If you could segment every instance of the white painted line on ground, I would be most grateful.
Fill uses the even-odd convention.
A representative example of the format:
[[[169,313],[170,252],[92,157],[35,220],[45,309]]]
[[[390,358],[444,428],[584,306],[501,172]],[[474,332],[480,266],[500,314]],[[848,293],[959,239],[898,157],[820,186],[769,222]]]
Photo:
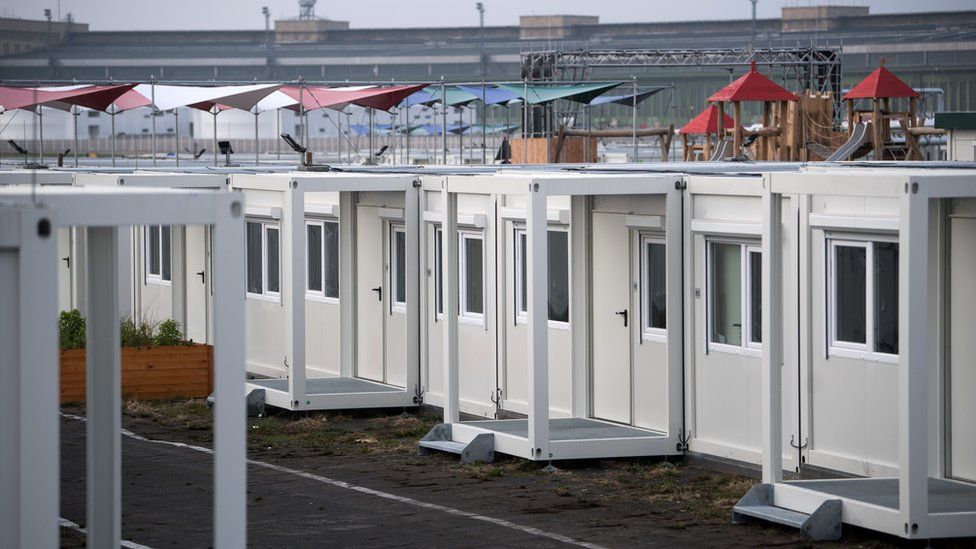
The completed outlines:
[[[87,535],[86,529],[74,522],[59,516],[59,526],[65,528]],[[152,549],[151,547],[126,540],[121,540],[120,547],[127,549]]]
[[[502,519],[491,517],[393,494],[306,472],[265,462],[249,459],[247,464],[292,475],[325,484],[425,509],[437,511],[452,515],[493,524],[531,535],[587,549],[606,549],[598,544],[581,541],[559,534],[521,525]],[[170,446],[213,455],[213,449],[184,443],[147,438],[122,428],[122,435],[139,441]],[[85,417],[62,413],[62,416],[72,420],[87,421]]]

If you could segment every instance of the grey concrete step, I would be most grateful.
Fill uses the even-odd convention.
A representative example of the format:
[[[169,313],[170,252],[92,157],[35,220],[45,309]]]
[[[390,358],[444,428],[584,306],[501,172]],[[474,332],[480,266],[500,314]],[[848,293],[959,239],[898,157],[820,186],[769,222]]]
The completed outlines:
[[[733,508],[735,513],[749,517],[763,520],[799,529],[805,524],[810,515],[803,513],[783,508],[770,505],[756,505],[740,506],[738,505]]]
[[[419,442],[419,446],[423,448],[462,455],[467,445],[461,442],[438,440],[423,440]]]

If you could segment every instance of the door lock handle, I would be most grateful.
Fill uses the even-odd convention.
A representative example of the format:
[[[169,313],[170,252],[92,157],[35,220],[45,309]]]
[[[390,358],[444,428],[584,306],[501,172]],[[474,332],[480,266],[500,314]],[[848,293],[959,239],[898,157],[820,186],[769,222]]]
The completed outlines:
[[[205,275],[205,271],[203,270],[200,271],[195,274],[201,277],[201,283],[205,284],[206,282]]]
[[[623,317],[624,327],[628,327],[628,318],[629,314],[627,309],[623,309],[625,310],[615,312],[616,315],[620,315]]]
[[[372,288],[371,291],[376,292],[378,296],[378,300],[382,302],[382,287],[375,287],[377,288]]]
[[[66,262],[66,267],[70,269],[70,265],[71,259],[70,261],[70,256],[66,256],[66,257],[61,258],[61,260]]]

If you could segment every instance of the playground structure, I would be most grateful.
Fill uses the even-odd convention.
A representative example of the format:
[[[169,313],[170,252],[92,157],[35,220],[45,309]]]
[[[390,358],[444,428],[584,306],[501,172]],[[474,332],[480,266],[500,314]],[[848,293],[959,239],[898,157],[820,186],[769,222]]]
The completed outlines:
[[[717,106],[711,105],[680,129],[680,135],[684,161],[706,160],[712,157],[721,140],[717,139],[719,111]],[[723,126],[732,128],[736,125],[732,117],[722,112]],[[692,136],[701,136],[702,140],[699,144],[691,140]]]
[[[746,136],[750,144],[755,143],[754,150],[755,160],[777,160],[782,161],[799,160],[798,133],[798,124],[789,122],[796,119],[795,114],[791,118],[789,103],[799,101],[798,97],[759,72],[754,62],[748,72],[708,98],[709,102],[717,106],[719,112],[725,114],[725,103],[730,103],[732,107],[734,125],[731,129],[732,147],[725,156],[742,157]],[[747,132],[742,125],[742,114],[741,110],[743,102],[762,102],[761,128]],[[724,116],[718,116],[717,121],[717,132],[723,139],[727,139]]]
[[[827,159],[834,160],[847,160],[873,152],[873,160],[920,160],[924,158],[918,144],[918,136],[925,134],[941,134],[942,130],[924,127],[924,113],[919,120],[917,103],[921,95],[882,65],[851,89],[843,98],[847,105],[848,142]],[[908,99],[908,111],[891,111],[892,99]],[[904,138],[904,143],[896,143],[892,138],[892,124],[899,124]],[[870,110],[859,110],[854,107],[857,100],[870,100],[871,106]]]

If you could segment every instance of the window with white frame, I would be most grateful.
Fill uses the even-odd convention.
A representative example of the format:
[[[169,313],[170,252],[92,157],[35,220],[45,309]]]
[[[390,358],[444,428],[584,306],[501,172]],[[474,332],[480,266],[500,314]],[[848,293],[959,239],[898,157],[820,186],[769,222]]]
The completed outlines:
[[[651,337],[664,335],[666,331],[667,304],[666,281],[666,247],[663,237],[654,235],[640,235],[640,291],[641,301],[642,335]]]
[[[548,320],[553,322],[568,323],[570,306],[569,267],[569,246],[568,231],[563,229],[549,229],[547,233],[548,243]],[[515,228],[515,293],[517,320],[525,320],[527,313],[527,236],[524,228]]]
[[[306,224],[307,238],[307,294],[329,299],[339,299],[339,222],[329,220],[307,220]]]
[[[484,319],[485,307],[485,297],[484,240],[483,233],[471,231],[460,231],[459,236],[459,287],[460,317],[479,321]]]
[[[390,273],[390,286],[392,290],[391,310],[400,311],[406,311],[406,237],[405,228],[401,225],[391,225],[390,240],[390,262],[391,266]]]
[[[442,263],[443,243],[443,233],[440,227],[434,227],[433,232],[433,256],[434,264],[433,268],[434,278],[434,288],[435,314],[439,316],[443,314],[443,267]]]
[[[278,297],[280,293],[280,245],[279,228],[277,223],[258,221],[246,221],[246,232],[247,294],[258,296]]]
[[[172,281],[171,268],[171,227],[154,225],[145,227],[145,238],[146,278],[147,282],[168,283]]]
[[[708,340],[715,348],[730,347],[745,349],[760,349],[762,344],[761,321],[761,295],[762,291],[761,270],[762,255],[761,248],[755,244],[715,240],[708,242],[707,279],[709,314]]]
[[[827,239],[828,328],[831,354],[858,358],[876,354],[894,356],[898,354],[898,243],[893,240],[877,240]]]

